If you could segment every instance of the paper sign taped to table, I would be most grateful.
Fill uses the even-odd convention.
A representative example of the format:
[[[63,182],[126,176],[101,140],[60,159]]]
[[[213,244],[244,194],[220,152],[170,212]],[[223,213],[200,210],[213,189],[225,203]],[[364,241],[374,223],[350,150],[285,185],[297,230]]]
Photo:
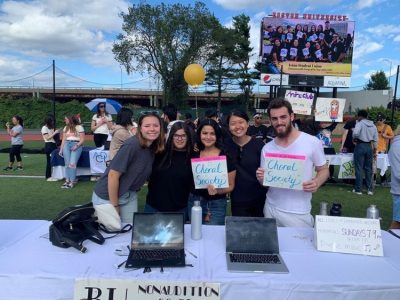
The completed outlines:
[[[130,280],[116,279],[91,279],[83,278],[75,280],[74,296],[73,300],[90,299],[119,299],[162,300],[201,300],[205,299],[212,300],[220,300],[221,291],[219,283],[197,282],[168,281],[140,280],[136,278]]]
[[[380,223],[379,219],[355,218],[317,215],[315,219],[314,240],[316,248],[320,251],[335,252],[354,254],[376,256],[383,256],[383,250]]]
[[[345,106],[346,99],[340,98],[328,98],[318,97],[316,101],[315,112],[315,121],[328,122],[343,122],[343,113]]]
[[[341,162],[339,171],[338,176],[339,179],[354,179],[355,177],[355,167],[354,163],[353,156],[344,156],[344,154],[341,158]]]
[[[90,165],[91,173],[94,174],[102,174],[105,172],[106,168],[106,163],[108,160],[109,155],[109,151],[108,151],[96,149],[89,151]]]
[[[303,190],[302,184],[303,182],[304,170],[305,156],[300,155],[296,155],[275,153],[266,153],[265,155],[264,176],[263,185],[266,186],[290,189]]]
[[[285,93],[285,100],[289,101],[291,103],[292,107],[294,113],[298,114],[307,115],[311,115],[312,107],[314,99],[314,93],[302,92],[301,91],[287,90]]]
[[[195,189],[202,189],[206,188],[210,184],[217,188],[225,188],[229,187],[226,156],[215,156],[209,157],[195,158],[191,159],[192,169],[195,186]]]

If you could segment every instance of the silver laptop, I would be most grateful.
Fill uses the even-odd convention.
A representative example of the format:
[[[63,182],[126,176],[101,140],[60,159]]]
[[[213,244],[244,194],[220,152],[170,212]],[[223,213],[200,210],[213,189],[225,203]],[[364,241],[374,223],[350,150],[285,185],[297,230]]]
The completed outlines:
[[[237,272],[258,272],[285,273],[289,272],[287,267],[279,253],[279,249],[276,220],[271,218],[249,217],[236,217],[230,216],[226,218],[226,258],[228,271]]]
[[[184,217],[183,213],[134,213],[131,248],[125,267],[128,268],[157,267],[185,267],[184,241]]]

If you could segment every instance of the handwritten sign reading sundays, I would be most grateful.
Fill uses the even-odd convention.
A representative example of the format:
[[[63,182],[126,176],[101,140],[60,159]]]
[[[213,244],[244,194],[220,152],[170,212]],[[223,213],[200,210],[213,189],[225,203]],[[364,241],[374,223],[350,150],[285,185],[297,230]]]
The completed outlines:
[[[284,154],[274,153],[265,153],[265,162],[264,171],[265,169],[263,184],[264,186],[268,186],[281,188],[302,190],[304,164],[305,162],[305,156],[299,155]]]
[[[206,188],[210,184],[217,188],[225,188],[229,187],[227,167],[226,156],[215,156],[211,157],[196,158],[191,159],[192,169],[195,186],[196,189],[202,189]]]

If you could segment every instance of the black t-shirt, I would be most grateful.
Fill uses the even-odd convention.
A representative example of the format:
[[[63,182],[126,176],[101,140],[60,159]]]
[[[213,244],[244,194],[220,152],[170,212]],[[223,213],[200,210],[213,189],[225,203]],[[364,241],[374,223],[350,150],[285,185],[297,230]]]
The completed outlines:
[[[192,194],[200,196],[207,200],[215,200],[220,199],[226,197],[226,194],[217,194],[213,196],[209,195],[207,189],[196,189],[193,187],[191,191]],[[235,162],[229,154],[222,150],[221,150],[219,154],[219,156],[225,155],[227,160],[227,169],[228,173],[229,173],[236,170]],[[193,156],[195,158],[199,158],[200,156],[200,152],[195,152]],[[193,174],[192,177],[193,179]]]
[[[248,127],[247,135],[248,135],[255,138],[260,139],[263,141],[265,141],[267,134],[268,131],[266,126],[262,125],[261,125],[257,127],[253,125],[252,125]]]
[[[339,58],[341,53],[345,53],[345,48],[343,43],[341,42],[336,42],[338,43],[333,43],[331,46],[331,52],[332,50],[331,58],[333,62],[336,62]]]
[[[153,166],[153,170],[149,181],[146,202],[155,209],[165,212],[177,211],[187,207],[189,193],[193,187],[193,178],[191,168],[190,160],[187,159],[187,151],[173,151],[171,159],[171,164],[167,167],[162,168],[158,167],[159,163],[164,159],[165,153],[156,156]]]
[[[331,43],[333,38],[333,34],[335,34],[335,30],[332,28],[328,29],[323,30],[324,36],[325,41],[329,44]]]
[[[354,148],[355,146],[353,142],[353,129],[355,128],[356,122],[355,120],[349,120],[351,121],[347,121],[343,128],[348,130],[348,132],[343,147],[346,148],[348,153],[352,153],[354,152]]]
[[[226,142],[226,148],[228,153],[233,157],[236,164],[236,168],[235,187],[231,194],[232,205],[239,206],[243,206],[260,202],[264,202],[266,197],[267,188],[263,187],[258,181],[256,177],[256,171],[260,166],[260,159],[261,151],[265,144],[260,139],[252,138],[248,143],[241,147],[235,143],[232,139]]]

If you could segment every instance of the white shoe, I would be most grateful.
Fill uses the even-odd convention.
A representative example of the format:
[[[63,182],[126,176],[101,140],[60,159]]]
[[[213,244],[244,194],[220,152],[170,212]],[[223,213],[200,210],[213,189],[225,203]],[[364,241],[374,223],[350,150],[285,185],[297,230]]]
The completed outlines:
[[[354,190],[353,188],[352,192],[358,195],[362,195],[362,192],[356,192],[355,188]]]
[[[50,177],[46,179],[48,180],[46,181],[53,182],[60,180],[59,179],[51,177]]]
[[[367,194],[372,196],[373,194],[373,192],[372,191],[368,191]]]

